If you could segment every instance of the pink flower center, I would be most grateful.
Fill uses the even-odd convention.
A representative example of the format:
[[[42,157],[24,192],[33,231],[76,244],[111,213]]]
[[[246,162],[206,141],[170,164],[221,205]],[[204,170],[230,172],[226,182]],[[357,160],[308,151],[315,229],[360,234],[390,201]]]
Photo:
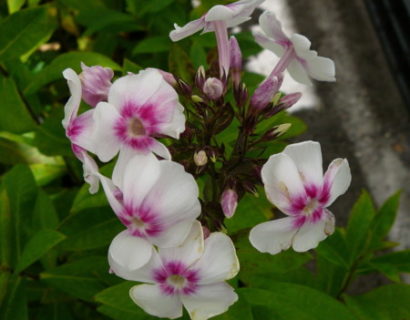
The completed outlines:
[[[139,118],[135,117],[131,118],[130,117],[128,124],[128,132],[130,136],[138,137],[144,135],[145,135],[146,131],[143,124]]]
[[[163,227],[156,214],[149,209],[145,208],[133,208],[129,206],[126,206],[124,211],[120,217],[121,222],[128,228],[132,235],[143,238],[149,237],[153,237],[157,236],[162,233]]]
[[[153,277],[156,282],[160,287],[162,292],[167,295],[178,295],[176,294],[188,295],[193,293],[197,291],[198,283],[199,279],[197,270],[192,270],[188,268],[185,264],[179,261],[172,261],[165,263],[163,267],[156,269],[153,273]]]

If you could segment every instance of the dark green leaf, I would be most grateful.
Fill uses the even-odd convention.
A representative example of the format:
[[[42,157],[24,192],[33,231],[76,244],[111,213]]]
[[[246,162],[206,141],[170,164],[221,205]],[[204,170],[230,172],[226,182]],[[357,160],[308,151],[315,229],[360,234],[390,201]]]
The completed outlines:
[[[149,53],[164,52],[169,51],[171,43],[169,37],[165,36],[154,36],[156,37],[152,37],[146,38],[141,41],[139,41],[135,47],[132,52],[134,54]]]
[[[26,296],[26,284],[25,280],[17,276],[15,276],[9,279],[6,296],[0,309],[0,319],[5,320],[28,320],[28,314]]]
[[[43,229],[38,232],[28,241],[23,250],[17,266],[15,272],[18,273],[22,271],[39,259],[44,255],[52,248],[63,240],[65,236],[59,232],[49,229]]]

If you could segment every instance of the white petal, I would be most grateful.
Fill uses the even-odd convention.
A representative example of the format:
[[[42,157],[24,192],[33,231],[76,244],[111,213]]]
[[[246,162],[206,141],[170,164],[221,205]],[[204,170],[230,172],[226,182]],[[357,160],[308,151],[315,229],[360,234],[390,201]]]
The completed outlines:
[[[199,191],[195,180],[192,175],[186,172],[183,166],[175,162],[164,160],[159,161],[160,169],[160,175],[154,185],[152,190],[145,201],[145,203],[151,207],[163,217],[167,219],[167,223],[171,224],[186,219],[190,219],[194,221],[200,213],[200,204],[198,198]]]
[[[275,42],[271,39],[260,33],[256,32],[254,34],[255,41],[264,48],[269,50],[279,57],[283,55],[285,50],[284,47]]]
[[[90,152],[95,153],[95,146],[96,146],[93,135],[95,131],[96,125],[94,118],[94,114],[95,110],[88,110],[77,117],[71,122],[71,126],[69,126],[68,134],[70,135],[69,138],[71,142],[77,145]],[[75,130],[71,130],[69,129],[75,126]]]
[[[304,54],[309,51],[311,44],[310,40],[304,36],[299,34],[293,34],[290,39],[293,44],[295,50],[297,55],[303,58]]]
[[[262,29],[267,36],[275,40],[280,41],[289,41],[289,39],[284,33],[281,26],[281,23],[279,22],[274,14],[268,11],[266,11],[260,16],[259,21],[259,23]]]
[[[120,117],[119,113],[114,106],[108,103],[104,102],[100,102],[94,109],[93,117],[95,124],[95,128],[92,139],[94,144],[93,151],[99,158],[101,161],[105,162],[109,161],[118,153],[121,143],[116,136],[114,127],[116,122]]]
[[[182,261],[185,265],[189,266],[196,261],[201,257],[204,251],[204,238],[201,225],[199,221],[196,221],[192,226],[191,230],[189,234],[182,244],[178,246],[169,248],[159,248],[159,254],[163,261]]]
[[[227,309],[238,300],[238,296],[228,284],[222,282],[198,287],[198,292],[188,295],[181,296],[184,307],[187,309],[192,320],[205,320],[229,310]]]
[[[180,134],[185,131],[185,124],[186,118],[185,120],[184,110],[183,106],[178,103],[174,111],[172,118],[170,122],[160,124],[159,127],[159,132],[165,135],[172,137],[176,139],[179,139]]]
[[[188,235],[192,227],[194,219],[183,219],[185,220],[180,220],[171,224],[165,224],[165,230],[158,235],[154,237],[148,237],[149,241],[161,248],[168,248],[177,246],[181,245]]]
[[[139,153],[134,150],[134,149],[126,147],[127,146],[122,146],[119,151],[119,155],[115,165],[114,167],[112,179],[114,184],[117,186],[123,186],[123,180],[125,173],[125,171],[126,167],[131,159],[137,154]]]
[[[171,40],[175,42],[185,38],[199,31],[204,28],[205,24],[205,22],[203,18],[199,18],[201,19],[194,20],[181,27],[175,24],[174,26],[176,30],[172,30],[169,35]]]
[[[163,82],[166,83],[161,74],[155,69],[151,68],[149,69],[140,71],[138,74],[129,74],[118,79],[114,82],[109,91],[108,102],[114,106],[119,110],[126,104],[133,101],[135,104],[140,106],[144,105],[149,98],[156,92]]]
[[[312,85],[312,81],[310,79],[306,70],[299,61],[295,60],[293,60],[289,65],[287,68],[287,72],[288,71],[290,76],[296,81],[300,83],[305,85],[310,86]]]
[[[151,315],[159,317],[164,318],[174,319],[182,316],[182,304],[179,297],[177,296],[163,294],[158,286],[144,284],[135,286],[130,289],[130,295],[133,301],[147,313]]]
[[[97,193],[99,186],[98,167],[96,163],[93,158],[90,157],[87,152],[83,151],[82,154],[83,169],[84,175],[84,180],[90,185],[89,190],[90,193],[93,194]]]
[[[295,164],[289,156],[283,153],[279,153],[271,156],[263,166],[261,172],[262,180],[265,186],[265,190],[268,198],[272,203],[285,213],[290,206],[290,199],[306,197],[305,189],[299,173]]]
[[[233,18],[235,12],[228,7],[223,5],[215,5],[207,12],[205,16],[205,20],[206,22],[217,21],[225,21]]]
[[[171,155],[167,147],[162,143],[158,141],[154,140],[152,145],[150,148],[151,152],[155,153],[157,155],[166,160],[171,160]]]
[[[326,223],[327,219],[323,219],[316,222],[310,223],[305,223],[298,231],[295,235],[292,246],[295,251],[300,252],[304,252],[314,248],[319,244],[319,242],[323,240],[328,236],[325,231]]]
[[[329,187],[330,192],[330,196],[326,206],[330,206],[334,202],[336,198],[345,193],[350,185],[351,181],[351,174],[349,165],[347,160],[338,158],[332,161],[327,170],[324,177],[324,185]]]
[[[284,149],[283,153],[284,153],[291,157],[300,173],[305,184],[310,185],[312,184],[318,187],[322,186],[323,179],[322,156],[321,148],[320,143],[313,141],[305,141],[303,142],[289,145]]]
[[[121,213],[122,215],[124,209],[122,203],[117,199],[116,194],[117,188],[110,179],[100,174],[98,174],[99,179],[103,187],[105,194],[110,205],[113,210],[117,216],[121,216]]]
[[[292,218],[282,218],[271,221],[268,221],[257,225],[251,229],[249,237],[250,242],[255,248],[261,252],[267,252],[271,254],[276,254],[283,250],[287,250],[291,246],[293,238],[295,234],[298,230],[293,227]]]
[[[134,280],[127,277],[131,272],[147,264],[151,257],[154,249],[151,244],[144,239],[132,236],[127,229],[118,234],[112,241],[109,248],[108,253],[110,265],[111,268],[116,275],[128,280]]]
[[[124,171],[123,185],[120,188],[124,195],[124,204],[136,207],[141,204],[144,199],[151,190],[159,178],[161,171],[159,160],[152,154],[136,154],[129,162]]]
[[[205,250],[203,255],[199,261],[194,264],[193,268],[199,268],[199,284],[208,284],[227,280],[233,278],[238,272],[240,268],[238,258],[237,259],[235,248],[230,238],[226,235],[220,232],[214,232],[205,241]]]
[[[64,108],[64,118],[62,122],[63,128],[67,128],[69,124],[77,115],[81,100],[82,91],[81,82],[78,76],[73,69],[69,68],[63,71],[63,75],[66,80],[69,87],[70,92],[71,96],[67,102]]]
[[[311,59],[307,59],[307,68],[310,76],[314,79],[321,81],[326,81],[331,82],[336,81],[335,76],[335,66],[334,62],[331,59],[324,57],[317,56]]]

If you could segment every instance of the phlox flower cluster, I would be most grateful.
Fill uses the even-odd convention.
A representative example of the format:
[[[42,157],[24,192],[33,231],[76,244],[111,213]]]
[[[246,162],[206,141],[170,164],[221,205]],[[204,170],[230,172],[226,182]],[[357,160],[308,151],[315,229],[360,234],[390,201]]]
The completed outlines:
[[[70,68],[62,73],[68,84],[71,96],[65,106],[65,116],[62,123],[75,155],[83,165],[84,179],[90,186],[89,193],[96,193],[101,186],[115,215],[124,226],[124,230],[113,239],[108,251],[110,270],[121,278],[142,283],[131,288],[130,297],[143,311],[155,316],[174,319],[182,316],[184,306],[193,320],[204,320],[226,311],[239,298],[232,287],[224,281],[234,278],[239,271],[239,263],[232,240],[223,231],[223,220],[234,216],[239,201],[246,192],[253,193],[257,185],[264,185],[268,200],[288,217],[257,224],[250,232],[250,242],[259,251],[274,254],[291,247],[296,251],[306,251],[314,248],[334,230],[335,218],[328,208],[336,198],[347,190],[351,180],[349,167],[346,159],[335,159],[323,175],[320,143],[309,141],[289,145],[280,153],[271,155],[268,160],[247,158],[247,152],[259,144],[273,141],[289,129],[290,125],[285,123],[267,130],[259,136],[253,134],[258,123],[292,106],[300,97],[300,93],[282,94],[280,90],[285,70],[297,81],[310,85],[311,80],[335,81],[335,69],[332,60],[318,56],[310,47],[310,40],[300,35],[286,36],[273,13],[265,12],[259,17],[263,33],[254,34],[256,42],[281,57],[269,75],[250,96],[246,84],[242,82],[242,53],[235,37],[228,38],[228,29],[246,21],[263,0],[242,0],[228,5],[216,5],[200,18],[170,32],[171,40],[178,41],[199,31],[216,33],[218,60],[214,69],[198,68],[193,85],[163,70],[149,68],[114,79],[113,71],[105,67],[83,65],[80,75]],[[240,123],[237,140],[229,157],[224,156],[223,146],[214,143],[213,137],[227,128],[235,117]],[[196,180],[206,175],[213,181],[201,197]],[[98,165],[116,159],[111,176],[102,175]],[[232,106],[225,97],[232,93],[236,104]],[[89,106],[86,112],[79,112],[82,101]],[[163,141],[164,136],[168,138],[167,146]]]

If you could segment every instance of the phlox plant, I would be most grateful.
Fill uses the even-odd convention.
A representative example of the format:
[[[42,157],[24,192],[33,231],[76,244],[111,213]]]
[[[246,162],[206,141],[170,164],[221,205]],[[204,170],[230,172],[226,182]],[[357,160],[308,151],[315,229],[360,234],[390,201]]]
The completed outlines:
[[[395,245],[385,239],[395,219],[399,195],[391,196],[379,210],[375,208],[369,195],[364,191],[353,208],[346,228],[336,228],[337,213],[332,213],[331,205],[348,190],[352,179],[348,159],[336,158],[324,170],[320,142],[308,141],[290,143],[289,139],[303,132],[303,122],[287,113],[301,97],[300,92],[282,92],[283,78],[289,77],[306,86],[316,81],[336,82],[335,62],[312,51],[309,39],[299,34],[288,35],[273,12],[258,10],[264,0],[242,0],[226,4],[212,3],[191,21],[187,20],[167,30],[179,56],[170,58],[170,69],[144,63],[144,68],[128,60],[119,74],[117,67],[101,58],[53,61],[46,69],[58,65],[69,91],[69,96],[52,124],[36,116],[36,110],[28,109],[37,126],[34,134],[3,136],[37,151],[36,156],[65,164],[63,172],[44,181],[34,167],[17,166],[2,176],[0,218],[2,237],[0,292],[1,319],[127,319],[182,318],[195,320],[220,319],[408,319],[410,310],[404,301],[410,297],[409,287],[402,282],[401,274],[409,271],[409,251],[389,252]],[[277,65],[267,65],[269,75],[254,82],[245,68],[241,32],[232,35],[232,29],[251,19],[258,12],[260,29],[246,40],[278,55]],[[208,37],[213,33],[216,46],[204,47],[205,60],[194,69],[184,64],[184,48],[175,43]],[[352,282],[369,273],[377,273],[386,285],[361,295],[350,295]],[[65,140],[64,151],[55,153],[55,145],[47,146],[48,129],[58,127]],[[161,2],[139,6],[130,0],[128,10],[132,11],[161,12]],[[129,27],[129,21],[119,12],[107,8],[114,29],[117,21]],[[24,93],[34,101],[37,83],[29,83]],[[74,180],[81,185],[79,171],[85,183],[80,189],[62,190]],[[33,213],[27,225],[20,209],[29,210]],[[98,24],[90,24],[88,32],[99,29]],[[168,3],[163,12],[173,11]],[[4,90],[9,78],[2,78]]]

